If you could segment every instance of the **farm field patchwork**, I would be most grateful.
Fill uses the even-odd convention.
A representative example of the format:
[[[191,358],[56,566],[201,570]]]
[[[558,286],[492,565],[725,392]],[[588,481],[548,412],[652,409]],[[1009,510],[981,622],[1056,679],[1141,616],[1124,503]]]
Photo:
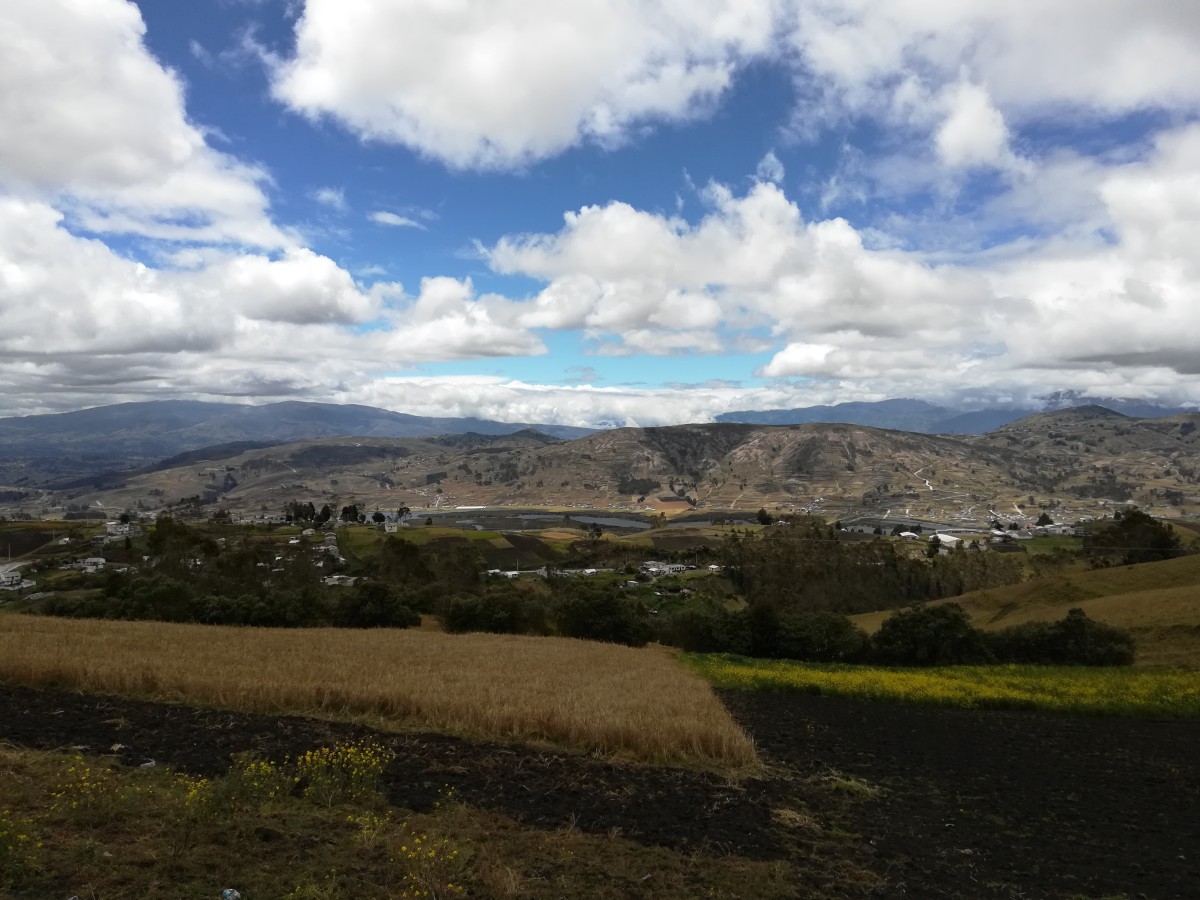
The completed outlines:
[[[546,741],[577,748],[650,760],[669,760],[728,768],[755,765],[753,745],[720,704],[707,683],[658,648],[639,649],[567,639],[492,635],[450,635],[424,631],[324,629],[257,629],[159,623],[52,619],[25,615],[0,615],[0,681],[177,701],[233,709],[388,722],[396,726],[433,728],[476,737]]]
[[[967,708],[1043,710],[1060,713],[1148,717],[1200,718],[1200,672],[1117,668],[1021,666],[962,666],[910,669],[752,659],[728,655],[681,654],[691,667],[721,688],[783,691]]]

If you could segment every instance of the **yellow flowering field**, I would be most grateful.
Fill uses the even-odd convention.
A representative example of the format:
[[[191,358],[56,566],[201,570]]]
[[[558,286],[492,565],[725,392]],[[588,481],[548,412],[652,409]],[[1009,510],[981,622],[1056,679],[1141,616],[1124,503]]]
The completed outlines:
[[[744,658],[730,655],[680,654],[683,660],[717,687],[757,690],[780,690],[973,708],[1037,709],[1060,712],[1153,717],[1200,717],[1200,672],[1114,668],[1019,666],[959,666],[921,669],[822,664]]]

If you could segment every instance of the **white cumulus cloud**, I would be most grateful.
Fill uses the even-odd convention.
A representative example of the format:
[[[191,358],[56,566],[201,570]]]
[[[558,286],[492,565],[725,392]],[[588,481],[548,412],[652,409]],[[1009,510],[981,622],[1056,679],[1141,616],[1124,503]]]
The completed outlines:
[[[401,143],[456,167],[511,167],[545,158],[588,139],[606,145],[622,141],[638,122],[688,117],[725,91],[741,59],[766,52],[777,23],[777,4],[771,0],[701,0],[689,4],[664,0],[496,0],[443,3],[415,0],[379,3],[368,0],[308,0],[296,27],[296,56],[281,63],[275,75],[275,95],[293,109],[311,117],[330,116],[367,140]]]
[[[10,0],[0,11],[0,188],[56,198],[90,231],[135,233],[159,238],[239,243],[267,247],[283,246],[289,240],[268,218],[264,170],[211,149],[200,129],[186,118],[180,80],[150,55],[143,41],[145,26],[136,5],[126,0],[92,0],[85,2]]]

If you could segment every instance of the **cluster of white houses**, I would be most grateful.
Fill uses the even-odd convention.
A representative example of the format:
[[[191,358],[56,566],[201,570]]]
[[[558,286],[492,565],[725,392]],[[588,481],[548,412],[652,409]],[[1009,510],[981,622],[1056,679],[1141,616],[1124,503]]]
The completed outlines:
[[[648,561],[641,564],[641,570],[647,574],[656,577],[660,576],[681,574],[689,569],[696,567],[677,563],[670,563],[655,561]]]
[[[116,521],[105,523],[105,532],[91,537],[92,546],[102,547],[112,543],[121,543],[128,538],[140,537],[143,533],[143,529],[139,524]]]
[[[13,591],[22,589],[23,587],[32,586],[32,582],[26,582],[19,571],[13,570],[0,572],[0,590]]]
[[[892,535],[908,541],[929,540],[936,536],[944,553],[966,542],[1003,545],[1044,536],[1083,536],[1085,527],[1081,524],[1059,524],[1037,525],[1030,522],[1009,523],[1007,527],[986,529],[965,527],[943,522],[925,521],[908,518],[859,517],[842,523],[842,531],[854,534]]]

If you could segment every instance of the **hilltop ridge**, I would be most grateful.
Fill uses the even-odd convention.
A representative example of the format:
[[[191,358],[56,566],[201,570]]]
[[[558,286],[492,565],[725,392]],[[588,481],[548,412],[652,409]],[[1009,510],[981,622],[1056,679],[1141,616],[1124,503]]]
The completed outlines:
[[[633,510],[777,510],[836,516],[852,513],[943,519],[1024,515],[1023,508],[1070,509],[1080,514],[1131,501],[1169,515],[1200,512],[1200,413],[1146,420],[1086,408],[1039,413],[982,436],[929,435],[846,424],[767,426],[727,423],[613,429],[562,442],[528,429],[505,435],[464,435],[394,439],[374,436],[325,438],[250,449],[209,462],[193,457],[184,465],[133,475],[102,490],[78,489],[53,495],[53,502],[153,509],[173,499],[196,496],[235,510],[273,509],[289,500],[341,502],[350,497],[369,506],[502,506],[615,508]]]

